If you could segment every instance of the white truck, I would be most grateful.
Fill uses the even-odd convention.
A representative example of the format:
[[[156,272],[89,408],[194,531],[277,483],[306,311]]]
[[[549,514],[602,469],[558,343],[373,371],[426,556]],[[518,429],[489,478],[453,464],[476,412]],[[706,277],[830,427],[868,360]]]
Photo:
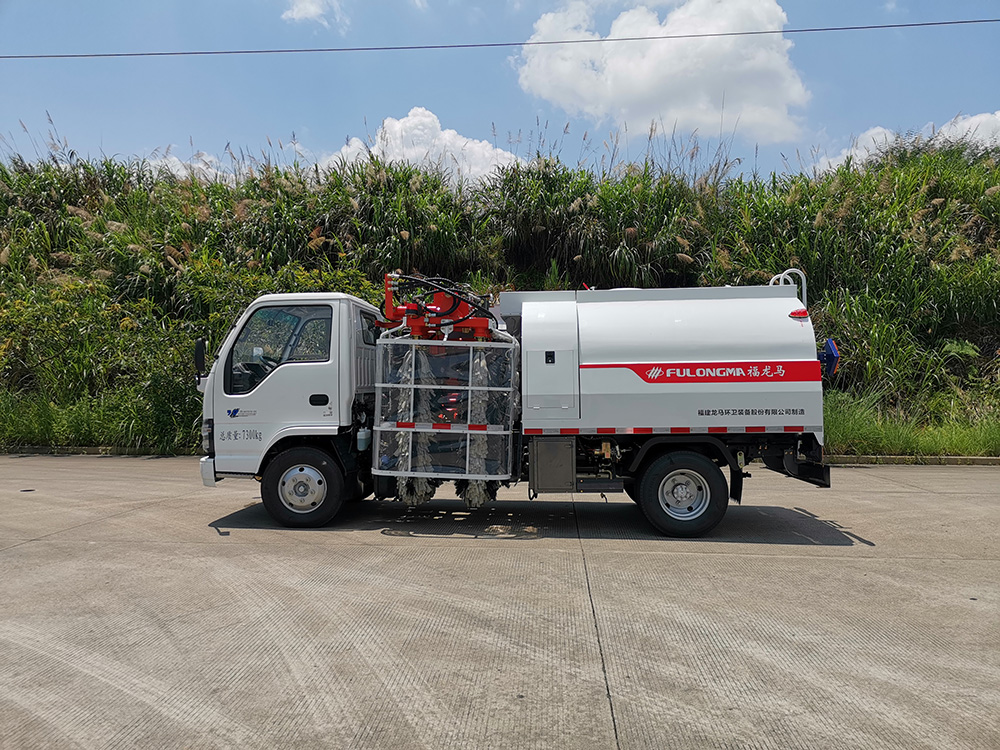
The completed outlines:
[[[330,523],[344,502],[374,496],[417,504],[429,500],[443,482],[454,481],[458,495],[474,508],[495,498],[498,487],[526,480],[529,499],[543,493],[625,492],[640,506],[653,526],[669,536],[702,536],[722,520],[730,501],[740,502],[747,463],[759,458],[768,468],[823,488],[830,485],[829,468],[823,464],[822,367],[833,372],[839,356],[832,341],[819,353],[808,313],[789,270],[766,286],[645,290],[634,289],[501,293],[497,308],[446,280],[387,275],[385,312],[355,297],[336,293],[266,295],[252,302],[226,338],[206,376],[204,341],[196,342],[197,387],[204,393],[202,479],[208,487],[227,477],[259,480],[263,504],[276,522],[296,528]]]

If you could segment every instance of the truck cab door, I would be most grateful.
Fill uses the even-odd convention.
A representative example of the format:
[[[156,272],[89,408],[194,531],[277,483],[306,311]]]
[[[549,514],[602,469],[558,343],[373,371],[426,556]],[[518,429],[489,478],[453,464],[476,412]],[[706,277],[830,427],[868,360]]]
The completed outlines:
[[[216,470],[220,473],[255,474],[263,452],[279,432],[289,427],[316,427],[318,431],[335,433],[340,424],[339,391],[339,347],[333,345],[333,332],[337,330],[338,307],[329,303],[292,304],[260,306],[247,318],[228,351],[219,363],[222,377],[214,379],[214,395]]]

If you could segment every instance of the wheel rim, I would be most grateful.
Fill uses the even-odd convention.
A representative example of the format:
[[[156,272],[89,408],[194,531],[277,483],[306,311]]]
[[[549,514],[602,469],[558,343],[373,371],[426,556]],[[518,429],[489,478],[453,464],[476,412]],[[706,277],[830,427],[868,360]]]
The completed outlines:
[[[289,510],[296,513],[307,513],[313,511],[323,503],[327,490],[326,482],[322,474],[314,467],[307,465],[295,465],[287,470],[282,476],[279,483],[278,493],[282,503]]]
[[[708,483],[702,475],[690,469],[679,469],[669,474],[662,480],[658,492],[658,497],[661,508],[673,519],[686,521],[695,519],[706,511],[710,503],[711,493]]]

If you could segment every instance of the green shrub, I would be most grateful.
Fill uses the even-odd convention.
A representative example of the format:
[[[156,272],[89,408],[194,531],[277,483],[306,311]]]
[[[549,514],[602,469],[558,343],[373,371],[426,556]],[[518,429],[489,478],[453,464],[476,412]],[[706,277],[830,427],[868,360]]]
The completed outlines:
[[[551,157],[506,166],[481,183],[454,184],[442,171],[370,159],[338,164],[327,170],[236,159],[231,179],[178,178],[142,160],[83,161],[60,151],[46,161],[29,162],[15,155],[0,162],[0,401],[9,417],[0,428],[0,444],[102,444],[152,452],[192,451],[197,443],[198,395],[191,386],[193,339],[202,334],[216,347],[246,303],[264,292],[342,290],[378,303],[382,274],[396,269],[464,280],[478,290],[763,283],[787,267],[803,268],[809,279],[809,304],[818,336],[836,338],[844,358],[827,408],[829,444],[854,452],[936,453],[959,450],[997,453],[997,423],[1000,408],[1000,151],[968,144],[901,140],[871,162],[814,174],[732,177],[724,154],[697,173],[684,172],[694,161],[651,146],[644,162],[597,170],[568,166]]]

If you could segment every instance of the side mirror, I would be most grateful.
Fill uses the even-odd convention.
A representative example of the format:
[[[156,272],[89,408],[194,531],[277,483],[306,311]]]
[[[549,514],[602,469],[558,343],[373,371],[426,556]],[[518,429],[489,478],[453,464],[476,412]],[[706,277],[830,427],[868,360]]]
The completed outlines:
[[[195,343],[194,354],[194,358],[195,368],[199,378],[205,373],[206,357],[206,344],[204,338],[198,338]]]

